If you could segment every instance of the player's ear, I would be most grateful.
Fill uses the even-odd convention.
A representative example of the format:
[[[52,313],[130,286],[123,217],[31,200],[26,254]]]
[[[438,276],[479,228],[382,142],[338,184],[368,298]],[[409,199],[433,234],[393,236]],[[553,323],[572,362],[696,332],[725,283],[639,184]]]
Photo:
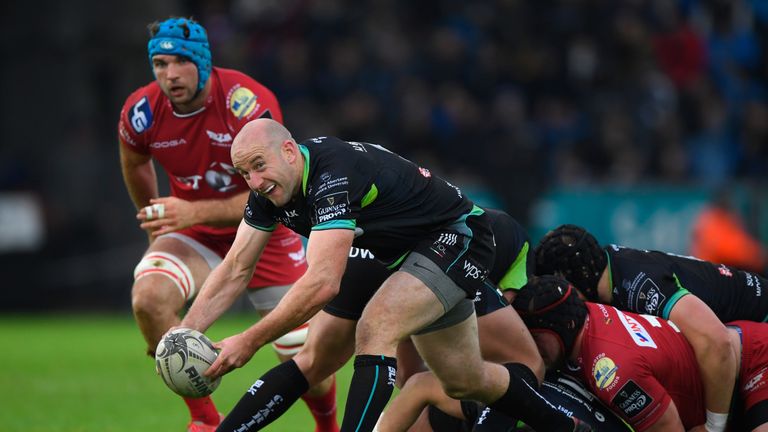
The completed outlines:
[[[287,163],[293,163],[297,159],[299,152],[297,144],[292,140],[284,140],[281,146],[281,152]]]

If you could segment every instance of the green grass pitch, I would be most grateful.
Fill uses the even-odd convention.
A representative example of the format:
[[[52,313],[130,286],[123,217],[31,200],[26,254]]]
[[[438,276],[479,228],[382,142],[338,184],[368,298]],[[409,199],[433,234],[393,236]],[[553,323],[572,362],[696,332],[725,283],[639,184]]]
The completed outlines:
[[[5,348],[0,358],[0,430],[8,432],[107,432],[184,431],[188,420],[188,413],[183,401],[169,390],[155,373],[153,360],[144,355],[145,344],[130,314],[113,315],[0,316],[0,336]],[[267,346],[259,351],[245,367],[226,375],[213,397],[220,411],[227,413],[256,379],[278,362],[272,348]],[[305,404],[299,400],[289,411],[265,430],[293,432],[313,431],[314,423]],[[234,314],[225,316],[206,333],[214,342],[242,330],[254,322],[252,316]],[[350,361],[338,375],[337,396],[340,423],[352,370]]]

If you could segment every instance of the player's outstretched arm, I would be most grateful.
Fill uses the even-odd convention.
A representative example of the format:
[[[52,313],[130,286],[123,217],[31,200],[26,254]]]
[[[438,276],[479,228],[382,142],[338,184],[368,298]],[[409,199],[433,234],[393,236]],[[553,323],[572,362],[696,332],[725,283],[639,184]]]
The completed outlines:
[[[213,378],[220,376],[244,365],[260,347],[282,336],[310,319],[338,293],[339,287],[355,232],[347,229],[330,229],[311,232],[307,247],[307,256],[308,268],[304,275],[290,288],[273,311],[244,332],[225,339],[214,345],[221,350],[217,359],[206,372],[206,376]]]
[[[738,355],[734,350],[726,327],[703,301],[694,295],[685,295],[675,304],[668,318],[675,323],[690,343],[695,353],[699,366],[705,393],[706,408],[708,417],[722,418],[722,414],[727,416],[738,371]],[[715,428],[711,431],[724,431],[726,422],[722,421],[722,428]]]
[[[239,227],[233,244],[222,262],[211,272],[182,322],[180,326],[192,328],[203,332],[225,312],[245,289],[252,276],[256,264],[272,233],[253,228],[242,221]]]

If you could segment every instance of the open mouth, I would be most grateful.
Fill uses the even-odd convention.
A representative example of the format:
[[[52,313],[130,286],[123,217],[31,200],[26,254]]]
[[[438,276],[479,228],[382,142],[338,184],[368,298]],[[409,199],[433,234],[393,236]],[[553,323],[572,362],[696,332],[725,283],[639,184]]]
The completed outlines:
[[[179,97],[184,95],[185,91],[184,87],[179,86],[177,87],[171,87],[170,90],[171,95],[175,97]]]
[[[269,186],[261,191],[261,192],[263,195],[267,195],[273,191],[276,187],[276,186],[277,185],[273,184]]]

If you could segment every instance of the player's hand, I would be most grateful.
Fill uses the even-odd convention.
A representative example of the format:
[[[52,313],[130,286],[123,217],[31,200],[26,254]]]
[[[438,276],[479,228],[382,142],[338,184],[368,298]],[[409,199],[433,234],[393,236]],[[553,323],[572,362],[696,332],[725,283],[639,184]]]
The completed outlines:
[[[150,199],[150,205],[143,208],[137,213],[137,219],[141,221],[140,227],[148,232],[152,239],[158,236],[183,229],[193,225],[197,223],[194,203],[175,197],[161,197]]]
[[[215,379],[235,369],[244,366],[252,357],[258,348],[252,342],[244,333],[240,333],[213,344],[216,349],[220,351],[218,357],[203,375],[211,379]]]

